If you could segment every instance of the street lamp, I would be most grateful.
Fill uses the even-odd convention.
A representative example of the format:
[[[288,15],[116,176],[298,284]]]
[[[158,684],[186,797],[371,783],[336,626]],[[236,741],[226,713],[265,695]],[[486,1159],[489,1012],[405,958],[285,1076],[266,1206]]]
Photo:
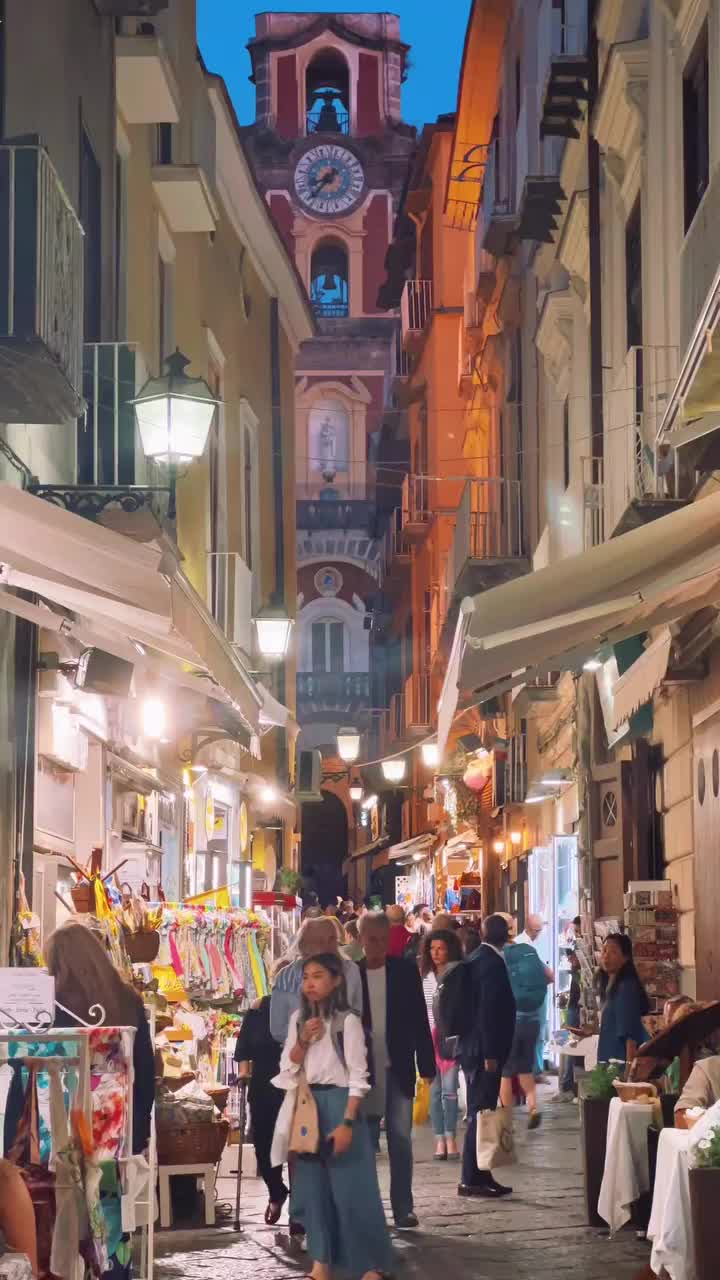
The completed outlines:
[[[142,708],[142,728],[144,737],[150,739],[158,741],[163,740],[166,730],[166,710],[164,702],[160,698],[152,696],[145,699]]]
[[[185,371],[190,361],[177,350],[164,361],[165,371],[160,377],[148,379],[135,400],[130,402],[134,405],[143,452],[149,459],[175,466],[195,460],[203,455],[214,413],[220,401],[212,394],[204,379],[188,377]]]
[[[353,763],[357,760],[360,753],[360,733],[355,729],[351,727],[345,727],[339,729],[337,736],[338,753],[341,759],[346,763]]]
[[[423,763],[426,767],[433,768],[439,764],[439,747],[437,742],[427,742],[422,744],[421,751]]]
[[[262,657],[270,661],[279,661],[285,658],[289,645],[293,622],[288,616],[286,611],[280,607],[274,606],[267,606],[259,611],[254,620],[259,650]]]
[[[405,775],[406,763],[403,758],[386,759],[382,763],[382,770],[384,779],[388,782],[395,783],[401,782]]]
[[[355,803],[359,803],[362,801],[363,793],[363,787],[361,783],[352,783],[349,788],[349,794],[351,802]]]

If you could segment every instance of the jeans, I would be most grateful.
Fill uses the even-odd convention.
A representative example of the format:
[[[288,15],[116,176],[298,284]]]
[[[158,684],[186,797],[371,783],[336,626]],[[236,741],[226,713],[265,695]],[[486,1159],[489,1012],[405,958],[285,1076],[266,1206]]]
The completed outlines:
[[[414,1099],[407,1096],[400,1090],[389,1069],[386,1074],[385,1105],[385,1126],[390,1168],[390,1198],[393,1215],[397,1222],[414,1212],[412,1188],[413,1166],[412,1137],[413,1109]],[[372,1136],[378,1143],[381,1117],[368,1116]]]
[[[544,1003],[538,1011],[538,1015],[540,1023],[535,1050],[535,1056],[533,1070],[533,1074],[540,1075],[544,1072],[544,1050],[547,1037],[548,1020],[547,1011],[548,999],[546,994]]]
[[[430,1115],[435,1138],[455,1138],[458,1119],[458,1095],[459,1065],[455,1063],[443,1071],[438,1071],[432,1083],[430,1095]]]
[[[489,1175],[488,1171],[478,1169],[476,1152],[477,1136],[477,1116],[479,1111],[496,1109],[500,1086],[500,1072],[488,1073],[484,1069],[474,1070],[466,1069],[468,1103],[468,1122],[463,1150],[462,1173],[462,1184],[468,1186],[477,1185],[488,1179]]]

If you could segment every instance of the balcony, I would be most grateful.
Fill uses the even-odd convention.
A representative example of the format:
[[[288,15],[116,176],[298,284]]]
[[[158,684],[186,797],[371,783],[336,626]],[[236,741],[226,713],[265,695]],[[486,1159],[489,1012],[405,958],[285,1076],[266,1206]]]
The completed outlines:
[[[482,190],[482,218],[479,224],[482,228],[482,248],[496,258],[502,257],[511,251],[517,229],[517,217],[511,209],[508,196],[500,191],[500,165],[498,141],[494,140],[488,151]]]
[[[116,36],[116,89],[118,104],[125,119],[130,125],[178,123],[180,95],[169,58],[162,42],[154,33]]]
[[[432,282],[428,280],[407,280],[401,298],[401,331],[404,350],[416,351],[423,341],[432,316]]]
[[[550,673],[538,676],[533,680],[516,688],[511,695],[512,699],[513,710],[518,718],[530,720],[545,718],[556,710],[560,700],[559,683],[559,673]]]
[[[681,470],[677,453],[667,445],[657,445],[656,439],[668,395],[676,380],[677,348],[632,347],[612,379],[610,393],[606,395],[604,470],[599,479],[603,487],[604,527],[606,536],[612,537],[649,523],[685,505],[689,497],[692,478]]]
[[[0,421],[48,424],[68,421],[82,412],[81,384],[83,303],[83,230],[46,151],[40,145],[0,145],[0,349],[4,353],[0,373]]]
[[[528,571],[529,565],[523,554],[522,508],[520,482],[500,479],[478,478],[467,480],[457,513],[454,537],[448,564],[448,586],[456,605],[465,596],[475,594],[512,579]]]
[[[152,170],[152,176],[154,191],[164,217],[172,234],[215,232],[218,218],[218,210],[203,168],[199,165],[156,164]]]
[[[153,17],[168,7],[169,0],[93,0],[94,5],[99,14],[113,18],[130,17]]]
[[[306,532],[335,530],[339,531],[360,530],[370,533],[374,529],[376,511],[374,501],[367,496],[367,490],[364,485],[353,486],[344,484],[335,486],[309,486],[297,490],[296,517],[296,529]]]
[[[421,541],[427,533],[433,518],[430,505],[429,494],[430,482],[427,476],[406,475],[403,479],[402,488],[401,523],[401,533],[410,542]]]
[[[397,585],[403,578],[403,570],[410,564],[411,554],[411,547],[402,525],[402,508],[395,508],[391,515],[385,541],[386,548],[385,559],[385,583],[391,587]]]
[[[298,709],[307,714],[311,710],[349,711],[367,709],[370,704],[370,673],[297,672],[296,683]]]
[[[252,653],[252,620],[253,574],[240,554],[235,552],[208,552],[207,560],[208,604],[213,617],[231,644],[249,657]]]
[[[562,202],[566,198],[557,176],[527,175],[518,202],[518,216],[517,235],[520,240],[542,243],[552,243],[558,226],[557,219],[562,211]]]
[[[528,779],[527,750],[527,740],[525,734],[517,734],[510,739],[506,761],[506,802],[510,804],[524,804],[527,795]]]
[[[562,23],[562,9],[550,0],[543,0],[539,21],[539,51],[538,64],[541,76],[543,69],[548,68],[541,100],[540,137],[579,138],[579,124],[588,108],[589,60],[587,54],[587,35],[585,26],[573,26]]]

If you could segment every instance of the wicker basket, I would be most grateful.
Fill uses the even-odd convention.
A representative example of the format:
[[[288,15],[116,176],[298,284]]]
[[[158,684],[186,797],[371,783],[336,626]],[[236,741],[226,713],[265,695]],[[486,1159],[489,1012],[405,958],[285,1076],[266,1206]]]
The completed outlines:
[[[157,1157],[159,1165],[183,1165],[214,1164],[218,1162],[226,1145],[230,1127],[227,1121],[204,1121],[170,1129],[159,1128],[157,1132]]]
[[[160,944],[160,934],[156,930],[131,933],[124,929],[124,943],[129,958],[132,963],[152,963],[158,955]]]

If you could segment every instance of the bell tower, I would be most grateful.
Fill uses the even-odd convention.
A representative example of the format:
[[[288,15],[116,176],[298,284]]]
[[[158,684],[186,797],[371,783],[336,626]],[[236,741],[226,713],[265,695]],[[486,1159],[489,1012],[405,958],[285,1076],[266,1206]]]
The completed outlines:
[[[383,13],[326,14],[299,13],[259,13],[249,49],[256,92],[256,122],[244,134],[255,168],[278,227],[306,285],[317,320],[317,337],[302,347],[296,361],[298,596],[298,717],[302,728],[300,748],[320,748],[326,757],[335,756],[337,728],[348,725],[370,732],[372,706],[381,706],[381,691],[373,690],[372,611],[382,577],[382,545],[378,537],[375,462],[389,384],[396,371],[398,319],[377,306],[397,205],[415,145],[415,130],[401,122],[401,90],[408,53],[395,15]]]

